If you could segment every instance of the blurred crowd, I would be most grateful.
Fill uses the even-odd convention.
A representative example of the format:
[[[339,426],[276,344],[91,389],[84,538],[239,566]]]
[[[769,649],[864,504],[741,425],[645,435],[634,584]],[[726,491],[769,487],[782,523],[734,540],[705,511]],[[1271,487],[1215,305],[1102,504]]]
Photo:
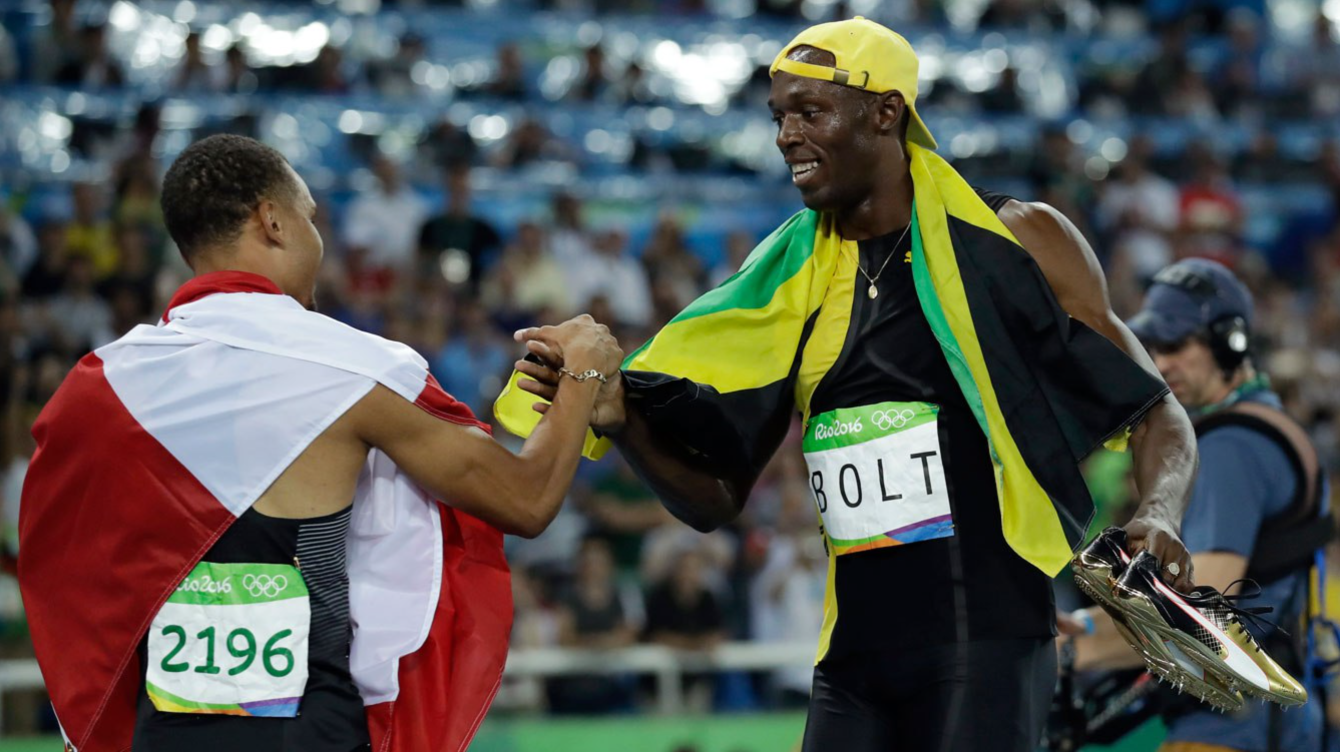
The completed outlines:
[[[587,312],[611,326],[629,353],[694,298],[731,275],[760,238],[752,222],[691,242],[695,206],[664,203],[646,228],[629,228],[574,180],[518,221],[501,222],[477,187],[481,171],[512,171],[537,162],[581,160],[579,146],[554,138],[543,121],[526,120],[495,148],[485,150],[476,135],[443,118],[407,153],[385,153],[374,140],[360,145],[359,180],[318,192],[318,222],[327,252],[317,297],[320,310],[353,326],[407,343],[423,354],[443,387],[486,417],[518,354],[509,332]],[[1211,256],[1235,268],[1257,294],[1256,353],[1294,414],[1307,424],[1333,473],[1340,471],[1336,416],[1340,400],[1340,148],[1322,135],[1308,159],[1281,155],[1278,137],[1267,129],[1231,158],[1201,138],[1170,154],[1154,132],[1138,134],[1098,163],[1076,143],[1074,124],[1039,122],[1027,161],[1005,164],[1023,199],[1047,200],[1075,220],[1105,265],[1117,314],[1134,313],[1150,276],[1165,264],[1189,256]],[[508,540],[517,611],[514,646],[606,648],[645,642],[701,650],[731,639],[813,643],[819,631],[827,563],[809,496],[797,428],[762,477],[740,521],[704,536],[673,520],[617,455],[583,466],[569,501],[551,529],[536,541]],[[190,275],[164,230],[157,192],[165,168],[163,109],[150,100],[124,123],[72,134],[70,148],[101,166],[96,178],[69,180],[50,175],[0,188],[0,393],[5,399],[0,485],[6,553],[13,555],[19,491],[32,447],[30,424],[79,356],[160,315],[168,296]],[[1318,13],[1307,54],[1285,61],[1286,77],[1266,69],[1281,62],[1264,54],[1264,7],[1185,0],[1150,0],[1142,12],[1158,20],[1159,53],[1141,64],[1084,70],[1077,97],[1085,109],[1202,122],[1268,123],[1277,118],[1325,119],[1340,115],[1340,39],[1335,20]],[[246,93],[291,90],[337,95],[370,91],[387,98],[415,96],[423,87],[428,44],[410,32],[385,56],[351,60],[329,43],[307,64],[259,67],[240,42],[210,57],[193,31],[170,77],[169,91]],[[105,23],[79,23],[73,0],[53,0],[47,24],[0,38],[0,80],[87,90],[130,85],[126,61],[108,51]],[[586,46],[563,91],[546,91],[520,45],[502,44],[489,74],[459,88],[459,96],[628,104],[668,99],[635,62],[614,63],[598,43]],[[504,703],[574,713],[624,712],[644,703],[647,688],[627,676],[595,676],[509,684]],[[766,677],[691,677],[690,693],[702,707],[796,706],[808,695],[810,672],[803,668]],[[1330,200],[1273,218],[1277,230],[1266,247],[1246,241],[1250,209],[1239,192],[1241,184],[1319,187]],[[1078,24],[1074,3],[991,0],[977,20],[985,28],[1065,31]],[[1015,71],[1005,66],[998,84],[980,92],[937,86],[927,100],[943,111],[1028,114]],[[759,2],[757,10],[792,19],[844,15],[862,3]],[[1124,476],[1095,470],[1095,490],[1111,517],[1131,500]],[[658,159],[675,169],[704,169],[706,153],[672,149],[633,157],[653,173]],[[716,6],[691,0],[649,1],[621,12],[693,14]],[[948,23],[939,4],[905,3],[897,11],[925,23]],[[11,636],[22,632],[17,600],[0,592],[0,623]],[[758,107],[767,78],[756,71],[736,95],[741,106]],[[1220,54],[1207,61],[1188,57],[1189,36],[1218,38]],[[990,163],[965,157],[959,167],[982,187],[993,187]],[[1140,8],[1112,2],[1091,7],[1114,16]],[[574,2],[576,11],[608,11],[614,3]],[[239,118],[230,129],[246,132],[255,125]]]

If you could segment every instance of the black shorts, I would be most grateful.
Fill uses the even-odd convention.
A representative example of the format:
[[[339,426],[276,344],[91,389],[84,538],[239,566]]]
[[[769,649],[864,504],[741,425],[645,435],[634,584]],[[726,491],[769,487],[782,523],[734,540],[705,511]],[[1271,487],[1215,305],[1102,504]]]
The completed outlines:
[[[1053,638],[1029,638],[980,641],[924,647],[909,651],[855,655],[824,661],[816,668],[803,745],[803,752],[1034,752],[1038,747],[1056,682],[1057,662]]]

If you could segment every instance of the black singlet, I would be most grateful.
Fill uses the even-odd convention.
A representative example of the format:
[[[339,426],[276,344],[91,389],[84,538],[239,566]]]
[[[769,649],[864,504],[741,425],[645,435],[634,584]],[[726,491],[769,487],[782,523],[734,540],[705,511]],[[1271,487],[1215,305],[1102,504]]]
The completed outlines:
[[[900,230],[859,244],[861,266],[873,272],[889,261],[877,283],[878,297],[872,300],[865,294],[867,281],[858,276],[847,340],[838,359],[812,396],[811,414],[887,401],[925,401],[940,405],[939,432],[955,528],[955,536],[836,557],[835,588],[837,618],[827,658],[956,642],[1052,636],[1055,618],[1050,579],[1011,550],[1003,537],[993,471],[986,439],[961,392],[919,305],[911,273],[911,240]],[[982,195],[995,209],[1009,197]]]
[[[348,656],[352,631],[349,614],[349,587],[346,568],[346,536],[352,511],[351,507],[332,515],[307,519],[279,519],[248,510],[223,534],[202,560],[217,563],[258,563],[293,564],[296,558],[310,593],[311,625],[308,660],[309,676],[296,718],[260,718],[159,712],[141,687],[132,752],[238,752],[347,752],[370,749],[363,702],[350,676]],[[147,654],[147,638],[140,643],[141,677]]]

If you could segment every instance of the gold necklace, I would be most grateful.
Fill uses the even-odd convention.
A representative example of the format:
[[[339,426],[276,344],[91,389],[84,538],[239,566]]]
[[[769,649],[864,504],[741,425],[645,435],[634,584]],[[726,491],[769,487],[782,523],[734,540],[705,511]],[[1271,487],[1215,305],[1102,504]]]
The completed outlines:
[[[890,260],[895,256],[898,248],[910,229],[910,222],[900,237],[894,245],[885,261],[874,277],[871,277],[859,263],[859,252],[858,255],[858,269],[866,278],[869,282],[868,293],[868,297],[873,300],[878,297],[878,292],[876,284]]]

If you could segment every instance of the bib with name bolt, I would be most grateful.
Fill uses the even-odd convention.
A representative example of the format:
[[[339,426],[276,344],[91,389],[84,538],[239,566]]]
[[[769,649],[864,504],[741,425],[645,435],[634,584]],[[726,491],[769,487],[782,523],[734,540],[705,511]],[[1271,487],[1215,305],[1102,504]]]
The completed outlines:
[[[938,430],[938,405],[924,402],[886,402],[861,407],[838,409],[813,416],[806,427],[803,448],[810,475],[810,486],[830,544],[835,554],[840,555],[952,536],[954,530]]]

